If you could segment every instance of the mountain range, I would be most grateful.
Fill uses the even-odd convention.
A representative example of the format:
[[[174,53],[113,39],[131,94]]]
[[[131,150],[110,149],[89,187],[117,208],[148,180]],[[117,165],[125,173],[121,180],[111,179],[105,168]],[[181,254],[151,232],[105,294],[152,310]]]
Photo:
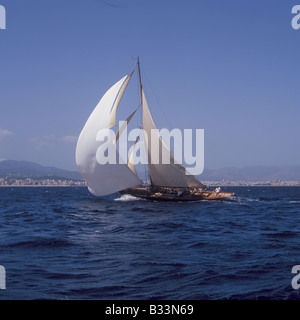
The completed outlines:
[[[204,181],[220,181],[224,180],[229,181],[269,181],[273,180],[292,181],[300,181],[300,166],[252,166],[254,167],[234,168],[210,169],[205,169],[203,173],[198,178]],[[53,167],[45,167],[33,162],[9,160],[2,160],[0,163],[0,177],[17,177],[21,178],[25,177],[36,178],[53,176],[76,180],[82,180],[80,173],[77,171],[70,171]]]
[[[6,160],[2,160],[0,163],[0,177],[11,177],[26,178],[28,177],[33,178],[37,178],[53,176],[58,177],[75,180],[82,180],[80,173],[76,171],[70,171],[53,167],[45,167],[33,162],[24,161]]]
[[[209,169],[205,169],[203,173],[198,178],[205,181],[223,181],[221,180],[230,181],[270,181],[274,180],[291,181],[300,181],[300,166],[255,166],[251,167],[235,168],[236,167],[217,169],[213,170]]]

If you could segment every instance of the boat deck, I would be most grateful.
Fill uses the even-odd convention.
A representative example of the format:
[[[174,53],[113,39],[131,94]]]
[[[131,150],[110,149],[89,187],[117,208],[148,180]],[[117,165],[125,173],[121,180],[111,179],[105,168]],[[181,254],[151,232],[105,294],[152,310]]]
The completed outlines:
[[[129,188],[124,190],[119,193],[124,194],[129,194],[133,196],[142,198],[147,199],[161,201],[189,201],[210,200],[218,200],[230,197],[234,195],[234,193],[232,193],[209,191],[188,190],[180,188],[168,188],[165,190],[152,190],[146,187],[138,187],[134,188]]]

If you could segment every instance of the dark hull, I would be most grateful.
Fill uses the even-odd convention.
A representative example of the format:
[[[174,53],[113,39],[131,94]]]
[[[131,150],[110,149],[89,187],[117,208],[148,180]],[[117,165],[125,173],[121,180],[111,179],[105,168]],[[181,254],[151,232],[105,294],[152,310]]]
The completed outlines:
[[[193,192],[184,192],[178,195],[178,193],[156,192],[147,190],[145,187],[139,187],[137,188],[129,188],[120,192],[122,194],[129,194],[136,197],[152,200],[161,201],[188,201],[211,200],[218,200],[230,197],[234,195],[234,193],[229,193],[221,192],[217,193],[213,191]]]

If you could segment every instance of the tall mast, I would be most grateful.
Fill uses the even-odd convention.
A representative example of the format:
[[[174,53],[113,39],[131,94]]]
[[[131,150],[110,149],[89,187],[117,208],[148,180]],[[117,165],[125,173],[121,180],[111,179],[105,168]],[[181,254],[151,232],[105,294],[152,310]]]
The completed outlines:
[[[140,64],[139,57],[137,58],[137,62],[139,77],[140,90],[140,94],[141,104],[143,108],[143,101],[142,96],[143,88],[141,79],[141,75]]]
[[[138,72],[139,76],[140,93],[140,97],[142,109],[142,113],[143,111],[143,89],[141,75],[140,65],[139,56],[137,59]],[[145,166],[145,174],[147,175],[148,179],[147,178],[148,182],[150,179],[150,184],[153,185],[151,177],[149,170],[147,170],[147,167],[149,166]],[[146,151],[147,153],[147,150]]]

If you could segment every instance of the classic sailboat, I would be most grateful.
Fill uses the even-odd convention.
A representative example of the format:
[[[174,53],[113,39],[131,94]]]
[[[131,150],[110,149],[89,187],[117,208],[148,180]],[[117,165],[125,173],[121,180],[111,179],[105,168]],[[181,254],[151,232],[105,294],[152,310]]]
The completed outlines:
[[[83,178],[86,182],[89,190],[94,196],[104,196],[118,192],[132,195],[136,197],[155,200],[168,201],[184,201],[213,200],[226,198],[235,195],[232,193],[225,193],[218,190],[208,191],[206,186],[194,176],[186,174],[186,170],[181,163],[179,163],[160,137],[155,125],[147,103],[142,83],[139,58],[137,64],[139,79],[140,103],[142,114],[143,123],[142,128],[148,139],[144,139],[144,144],[146,155],[148,158],[147,165],[149,178],[149,182],[142,181],[137,172],[133,159],[134,149],[139,139],[139,136],[131,149],[129,157],[123,161],[117,148],[116,144],[126,127],[136,112],[135,110],[125,121],[116,134],[111,129],[116,126],[116,117],[118,108],[122,98],[135,70],[128,76],[124,77],[110,88],[104,95],[88,119],[78,139],[76,151],[76,163]],[[151,139],[157,139],[160,144],[159,152],[169,156],[170,161],[166,164],[161,162],[155,163],[151,162],[152,157],[155,156],[151,150]],[[118,161],[111,163],[103,159],[108,150],[113,151]],[[104,132],[106,132],[106,139],[105,143],[99,137],[99,132]]]

